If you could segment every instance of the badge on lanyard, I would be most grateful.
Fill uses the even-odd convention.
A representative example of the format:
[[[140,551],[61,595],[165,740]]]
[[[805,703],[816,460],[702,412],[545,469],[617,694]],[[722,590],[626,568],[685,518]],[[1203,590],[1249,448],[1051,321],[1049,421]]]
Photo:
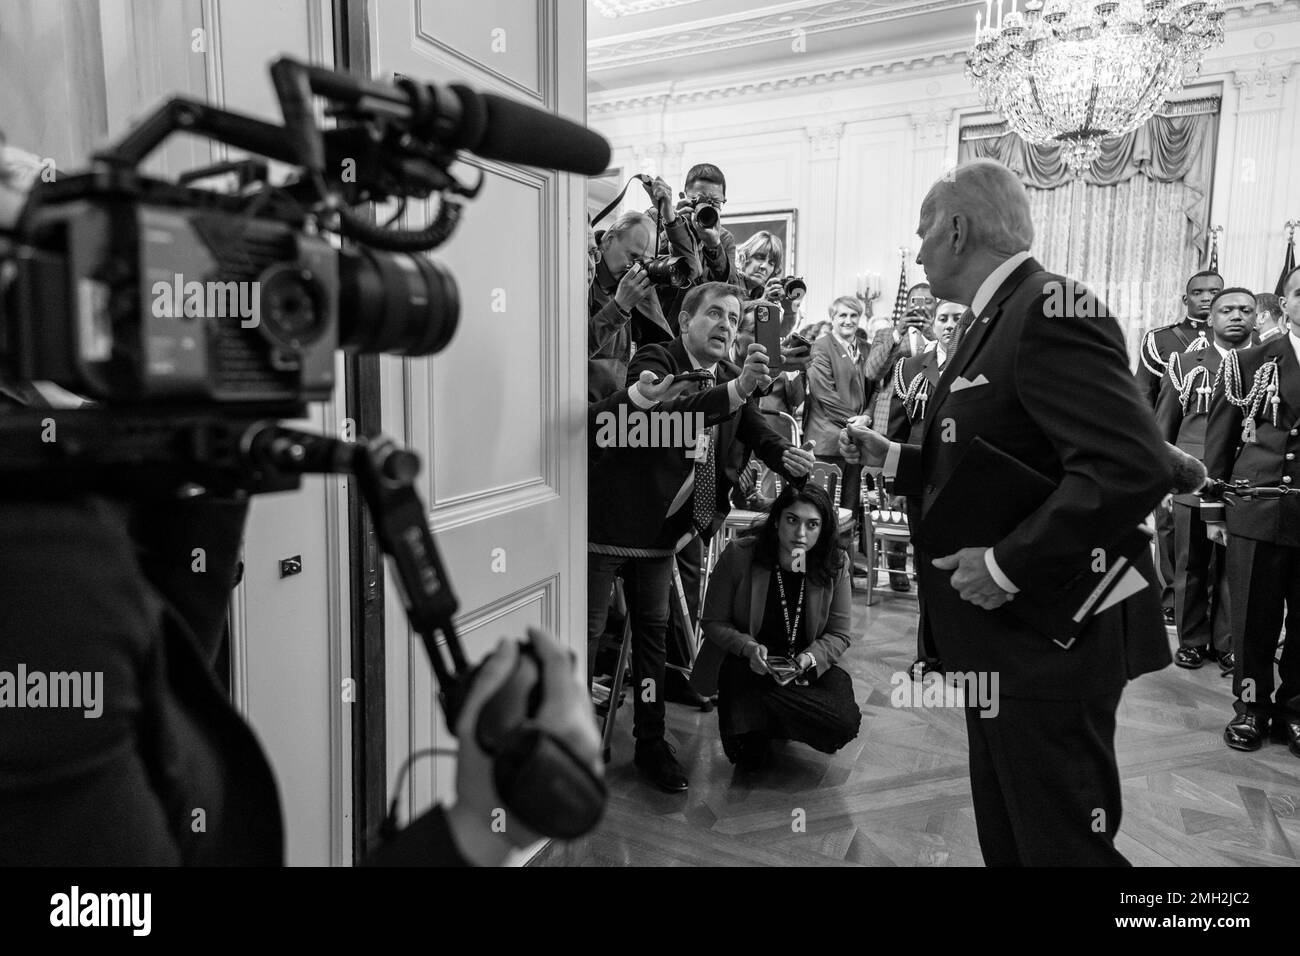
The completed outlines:
[[[695,444],[688,452],[687,457],[702,462],[707,461],[711,434],[707,431],[702,431],[697,436]]]
[[[1247,417],[1244,422],[1242,431],[1241,440],[1244,443],[1257,443],[1256,432],[1256,424],[1253,417]]]

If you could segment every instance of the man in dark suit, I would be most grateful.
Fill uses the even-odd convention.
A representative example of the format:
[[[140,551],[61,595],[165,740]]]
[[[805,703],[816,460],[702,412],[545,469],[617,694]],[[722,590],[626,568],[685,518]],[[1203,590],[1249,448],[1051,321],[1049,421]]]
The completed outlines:
[[[990,159],[961,164],[932,187],[921,207],[919,257],[937,297],[971,304],[970,321],[939,379],[917,444],[899,445],[855,421],[843,432],[842,445],[895,477],[898,492],[919,497],[926,515],[976,437],[1048,478],[1057,490],[998,542],[974,540],[954,554],[935,556],[919,570],[936,645],[948,673],[992,673],[1000,677],[1000,711],[967,710],[972,790],[981,849],[988,865],[1126,865],[1114,844],[1122,809],[1114,742],[1116,712],[1125,681],[1168,665],[1170,657],[1154,586],[1138,587],[1130,597],[1092,615],[1068,651],[1003,605],[1019,597],[1050,605],[1102,559],[1114,563],[1119,548],[1172,485],[1172,468],[1152,450],[1161,446],[1154,418],[1134,387],[1119,326],[1087,290],[1043,268],[1029,256],[1033,230],[1026,191],[1012,171]],[[1142,579],[1153,580],[1151,563],[1142,550],[1127,556]],[[996,496],[1001,482],[994,477],[985,493]]]
[[[1229,353],[1222,362],[1222,390],[1210,414],[1205,443],[1205,464],[1210,477],[1274,489],[1274,497],[1228,498],[1232,505],[1206,517],[1213,540],[1227,546],[1229,589],[1233,630],[1235,714],[1223,733],[1227,745],[1237,750],[1259,750],[1270,730],[1300,757],[1300,627],[1290,627],[1300,610],[1300,498],[1292,489],[1300,484],[1300,337],[1293,331],[1259,346]],[[1293,321],[1300,316],[1300,270],[1293,270],[1283,282],[1283,308]],[[1274,695],[1274,663],[1286,606],[1286,639],[1278,669],[1282,680]]]
[[[919,443],[925,411],[937,385],[949,353],[949,346],[965,307],[958,303],[943,301],[935,306],[933,325],[934,345],[917,355],[899,359],[882,386],[890,391],[890,404],[887,436],[891,441]],[[917,641],[917,656],[910,669],[915,678],[922,679],[928,671],[942,671],[942,665],[927,622],[925,594],[918,592],[919,611]],[[916,533],[921,521],[921,500],[915,496],[906,497],[908,520],[913,536],[914,565],[919,568],[925,561],[923,550]]]
[[[658,786],[670,792],[687,789],[686,777],[664,738],[665,642],[673,553],[697,535],[707,543],[729,510],[729,493],[752,452],[791,481],[807,475],[813,456],[791,446],[767,425],[757,407],[756,391],[771,381],[763,347],[751,344],[743,370],[726,360],[740,320],[740,300],[734,287],[710,282],[689,291],[680,317],[681,337],[665,345],[648,345],[638,350],[628,373],[629,387],[618,414],[632,415],[636,411],[688,416],[690,439],[680,447],[636,447],[629,441],[610,442],[598,429],[591,440],[603,446],[589,468],[588,644],[590,665],[605,622],[613,580],[621,570],[629,580],[633,623],[634,734],[637,738],[636,765]],[[657,406],[642,395],[639,380],[647,370],[656,380],[697,370],[709,373],[694,391],[684,391]]]
[[[831,332],[813,343],[808,371],[808,397],[804,438],[813,443],[812,451],[818,459],[838,466],[841,472],[840,504],[861,519],[860,466],[850,467],[839,453],[838,445],[839,421],[845,421],[862,413],[867,407],[870,386],[864,375],[868,344],[859,327],[863,308],[861,300],[851,296],[840,296],[833,301],[828,310],[831,320]]]
[[[1159,395],[1161,382],[1167,373],[1169,355],[1176,352],[1197,352],[1210,347],[1209,308],[1211,300],[1224,287],[1223,278],[1214,271],[1200,271],[1188,279],[1182,299],[1187,315],[1178,322],[1150,330],[1143,336],[1139,351],[1139,360],[1135,375],[1140,391],[1154,410]],[[1176,568],[1174,517],[1172,511],[1163,504],[1155,510],[1161,578],[1164,584],[1162,592],[1162,606],[1167,624],[1176,624],[1174,583]]]
[[[1219,661],[1223,675],[1231,674],[1235,663],[1232,650],[1225,548],[1209,541],[1200,513],[1201,498],[1194,493],[1174,496],[1175,562],[1175,612],[1180,645],[1174,663],[1183,668],[1199,669],[1206,658]],[[1164,439],[1200,461],[1204,456],[1205,431],[1223,356],[1249,343],[1254,317],[1254,296],[1245,289],[1224,289],[1212,301],[1210,315],[1213,347],[1190,352],[1171,352],[1156,408],[1156,418]]]

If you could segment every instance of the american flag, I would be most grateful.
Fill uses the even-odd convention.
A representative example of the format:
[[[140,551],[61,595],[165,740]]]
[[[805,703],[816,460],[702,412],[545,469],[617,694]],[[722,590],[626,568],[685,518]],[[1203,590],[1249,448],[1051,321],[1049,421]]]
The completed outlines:
[[[903,253],[900,262],[900,276],[896,299],[894,305],[893,318],[895,322],[901,319],[906,312],[908,307],[907,292],[906,253]]]
[[[1286,251],[1283,265],[1276,288],[1275,293],[1279,298],[1284,297],[1284,289],[1283,284],[1287,276],[1296,266],[1294,233],[1289,233]]]

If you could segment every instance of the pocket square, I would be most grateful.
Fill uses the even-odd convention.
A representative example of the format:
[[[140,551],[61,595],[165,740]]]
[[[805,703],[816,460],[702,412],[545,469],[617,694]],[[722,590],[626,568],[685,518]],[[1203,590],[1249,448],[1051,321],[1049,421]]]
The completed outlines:
[[[985,375],[981,373],[973,380],[968,380],[961,376],[958,376],[950,388],[950,392],[957,392],[972,388],[983,386],[990,384]]]

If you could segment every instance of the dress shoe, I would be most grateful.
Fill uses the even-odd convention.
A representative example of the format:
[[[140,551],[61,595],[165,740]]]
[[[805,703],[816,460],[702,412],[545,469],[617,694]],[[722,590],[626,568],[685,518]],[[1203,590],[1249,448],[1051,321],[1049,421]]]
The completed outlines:
[[[1300,717],[1289,716],[1285,718],[1274,718],[1272,728],[1272,739],[1276,742],[1287,743],[1289,752],[1295,756],[1300,757]]]
[[[1235,656],[1230,650],[1219,657],[1219,665],[1221,669],[1221,676],[1230,677],[1235,669]]]
[[[651,782],[666,792],[682,792],[688,789],[688,780],[681,766],[674,757],[675,749],[662,738],[646,741],[637,740],[634,763],[648,778]]]
[[[893,591],[900,592],[910,592],[911,588],[910,579],[905,575],[890,575],[890,586]]]
[[[1213,654],[1208,646],[1193,646],[1191,647],[1180,647],[1175,654],[1175,662],[1177,666],[1188,669],[1198,669],[1202,667],[1205,659]]]
[[[1230,748],[1243,751],[1252,752],[1260,749],[1268,732],[1269,726],[1268,718],[1260,715],[1246,714],[1237,716],[1225,727],[1224,740]]]

